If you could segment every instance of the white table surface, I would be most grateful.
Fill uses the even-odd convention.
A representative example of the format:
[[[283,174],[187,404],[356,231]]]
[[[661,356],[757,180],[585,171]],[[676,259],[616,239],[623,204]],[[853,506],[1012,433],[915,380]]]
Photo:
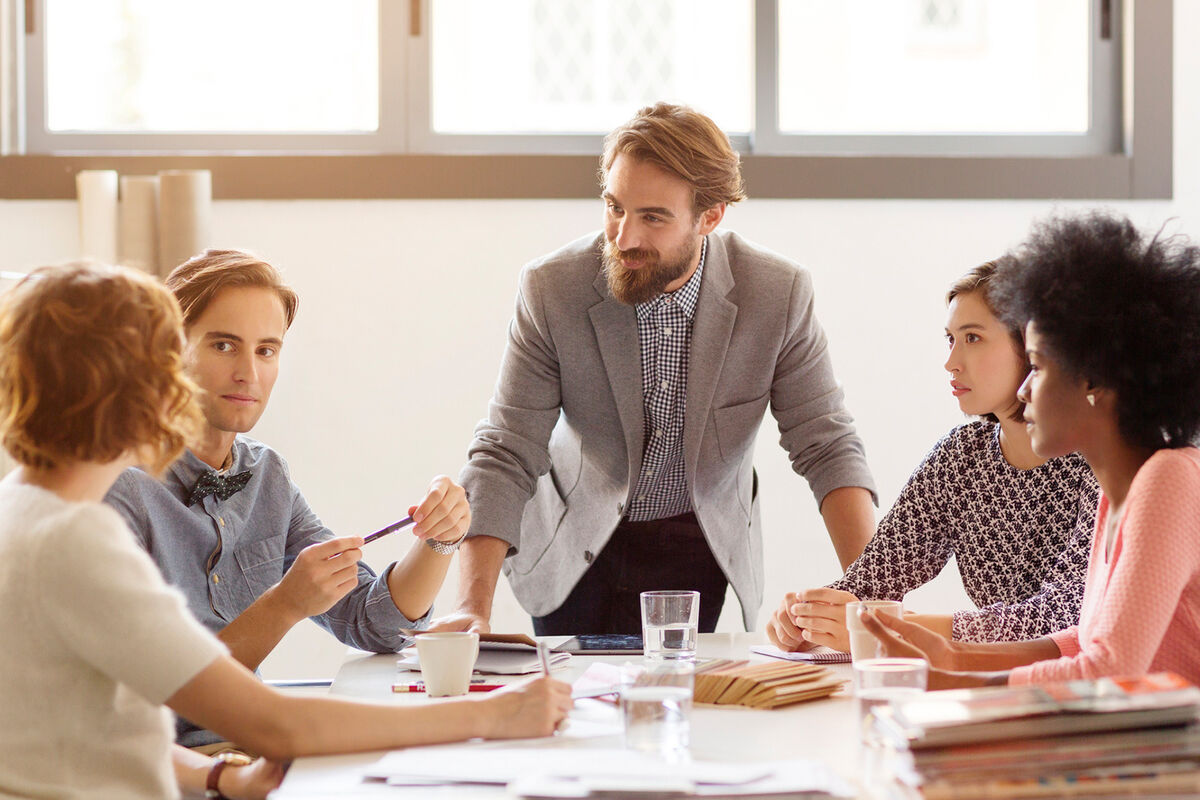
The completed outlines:
[[[693,759],[743,762],[803,758],[821,762],[855,785],[862,785],[866,761],[859,740],[857,709],[847,689],[828,698],[770,711],[730,707],[696,707],[691,716],[691,754]],[[391,787],[364,778],[364,771],[384,754],[383,752],[297,759],[280,788],[270,795],[275,800],[383,796],[398,798],[504,798],[504,788],[483,786]],[[394,694],[390,688],[396,677],[397,655],[367,655],[352,650],[332,683],[331,694],[376,702],[411,704],[434,702],[421,694]],[[764,643],[763,634],[700,634],[698,657],[747,658],[757,662],[771,660],[748,651],[751,645]],[[555,677],[571,683],[592,663],[601,660],[618,665],[628,661],[640,661],[640,656],[575,656],[565,668],[554,670]],[[521,746],[546,747],[620,747],[620,735],[570,740],[562,737]],[[579,713],[596,718],[598,701],[580,701]],[[825,665],[849,682],[850,664]],[[552,645],[567,637],[546,637]]]

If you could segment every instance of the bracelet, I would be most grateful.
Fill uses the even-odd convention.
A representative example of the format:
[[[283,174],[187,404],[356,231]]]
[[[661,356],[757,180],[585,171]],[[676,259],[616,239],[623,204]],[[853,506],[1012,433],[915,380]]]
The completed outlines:
[[[244,753],[232,752],[224,752],[214,756],[214,762],[207,775],[204,797],[210,800],[229,800],[229,798],[220,791],[219,786],[220,775],[227,766],[245,766],[253,763],[253,759]]]
[[[436,553],[440,555],[450,555],[458,550],[469,534],[465,532],[460,538],[452,542],[443,542],[433,539],[426,539],[425,544]]]

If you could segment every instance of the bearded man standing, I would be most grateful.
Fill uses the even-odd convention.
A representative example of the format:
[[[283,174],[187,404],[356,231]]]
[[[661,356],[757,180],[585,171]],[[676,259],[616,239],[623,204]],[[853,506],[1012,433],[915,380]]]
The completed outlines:
[[[539,634],[640,633],[640,591],[685,588],[701,592],[700,631],[714,630],[730,583],[738,596],[747,629],[754,628],[763,593],[763,557],[752,445],[769,404],[794,470],[808,480],[843,568],[856,558],[874,531],[873,482],[829,358],[824,334],[814,315],[811,280],[803,269],[728,232],[715,233],[728,204],[745,198],[738,157],[714,121],[689,108],[658,103],[608,135],[601,165],[604,229],[525,266],[490,416],[478,425],[460,481],[470,496],[474,519],[461,551],[458,609],[432,627],[488,630],[494,589],[501,566]]]

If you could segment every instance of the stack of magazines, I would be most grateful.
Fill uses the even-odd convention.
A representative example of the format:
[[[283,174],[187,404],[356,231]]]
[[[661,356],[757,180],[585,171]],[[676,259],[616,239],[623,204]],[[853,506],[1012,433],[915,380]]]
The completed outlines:
[[[896,797],[973,799],[977,798],[1124,797],[1158,798],[1200,795],[1200,690],[1170,672],[1134,678],[1112,678],[1023,687],[1004,687],[934,692],[872,710],[874,735],[890,751],[886,761]]]

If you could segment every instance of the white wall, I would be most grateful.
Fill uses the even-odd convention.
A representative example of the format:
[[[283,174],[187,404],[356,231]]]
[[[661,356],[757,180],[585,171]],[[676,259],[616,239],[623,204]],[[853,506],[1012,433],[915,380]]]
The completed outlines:
[[[214,209],[214,238],[219,246],[251,248],[283,268],[302,296],[301,311],[284,348],[284,369],[267,413],[254,434],[283,452],[315,509],[336,532],[366,532],[402,516],[436,473],[458,474],[474,423],[483,415],[494,382],[521,264],[599,225],[600,207],[597,201],[416,201],[219,202]],[[886,510],[917,461],[937,437],[961,419],[941,367],[944,357],[942,296],[952,278],[1020,241],[1032,221],[1052,210],[1088,207],[1094,204],[996,201],[750,201],[728,214],[725,226],[807,265],[816,279],[817,309],[831,340],[834,363],[863,436]],[[766,539],[766,605],[759,616],[760,625],[784,590],[822,584],[837,576],[839,567],[806,485],[790,468],[770,422],[762,429],[757,452]],[[1200,238],[1200,51],[1185,44],[1200,36],[1200,3],[1176,3],[1175,200],[1110,204],[1150,227],[1176,216],[1175,229]],[[0,269],[20,269],[72,258],[77,252],[75,205],[67,201],[0,201]],[[344,650],[330,636],[304,622],[263,665],[268,677],[331,676]],[[954,568],[909,598],[912,609],[945,610],[967,604]],[[495,630],[529,630],[529,623],[502,581],[493,620]],[[405,543],[396,535],[369,547],[368,562],[379,568],[400,555]],[[731,596],[719,628],[737,629],[737,606]],[[438,601],[444,611],[454,597],[453,573]]]

